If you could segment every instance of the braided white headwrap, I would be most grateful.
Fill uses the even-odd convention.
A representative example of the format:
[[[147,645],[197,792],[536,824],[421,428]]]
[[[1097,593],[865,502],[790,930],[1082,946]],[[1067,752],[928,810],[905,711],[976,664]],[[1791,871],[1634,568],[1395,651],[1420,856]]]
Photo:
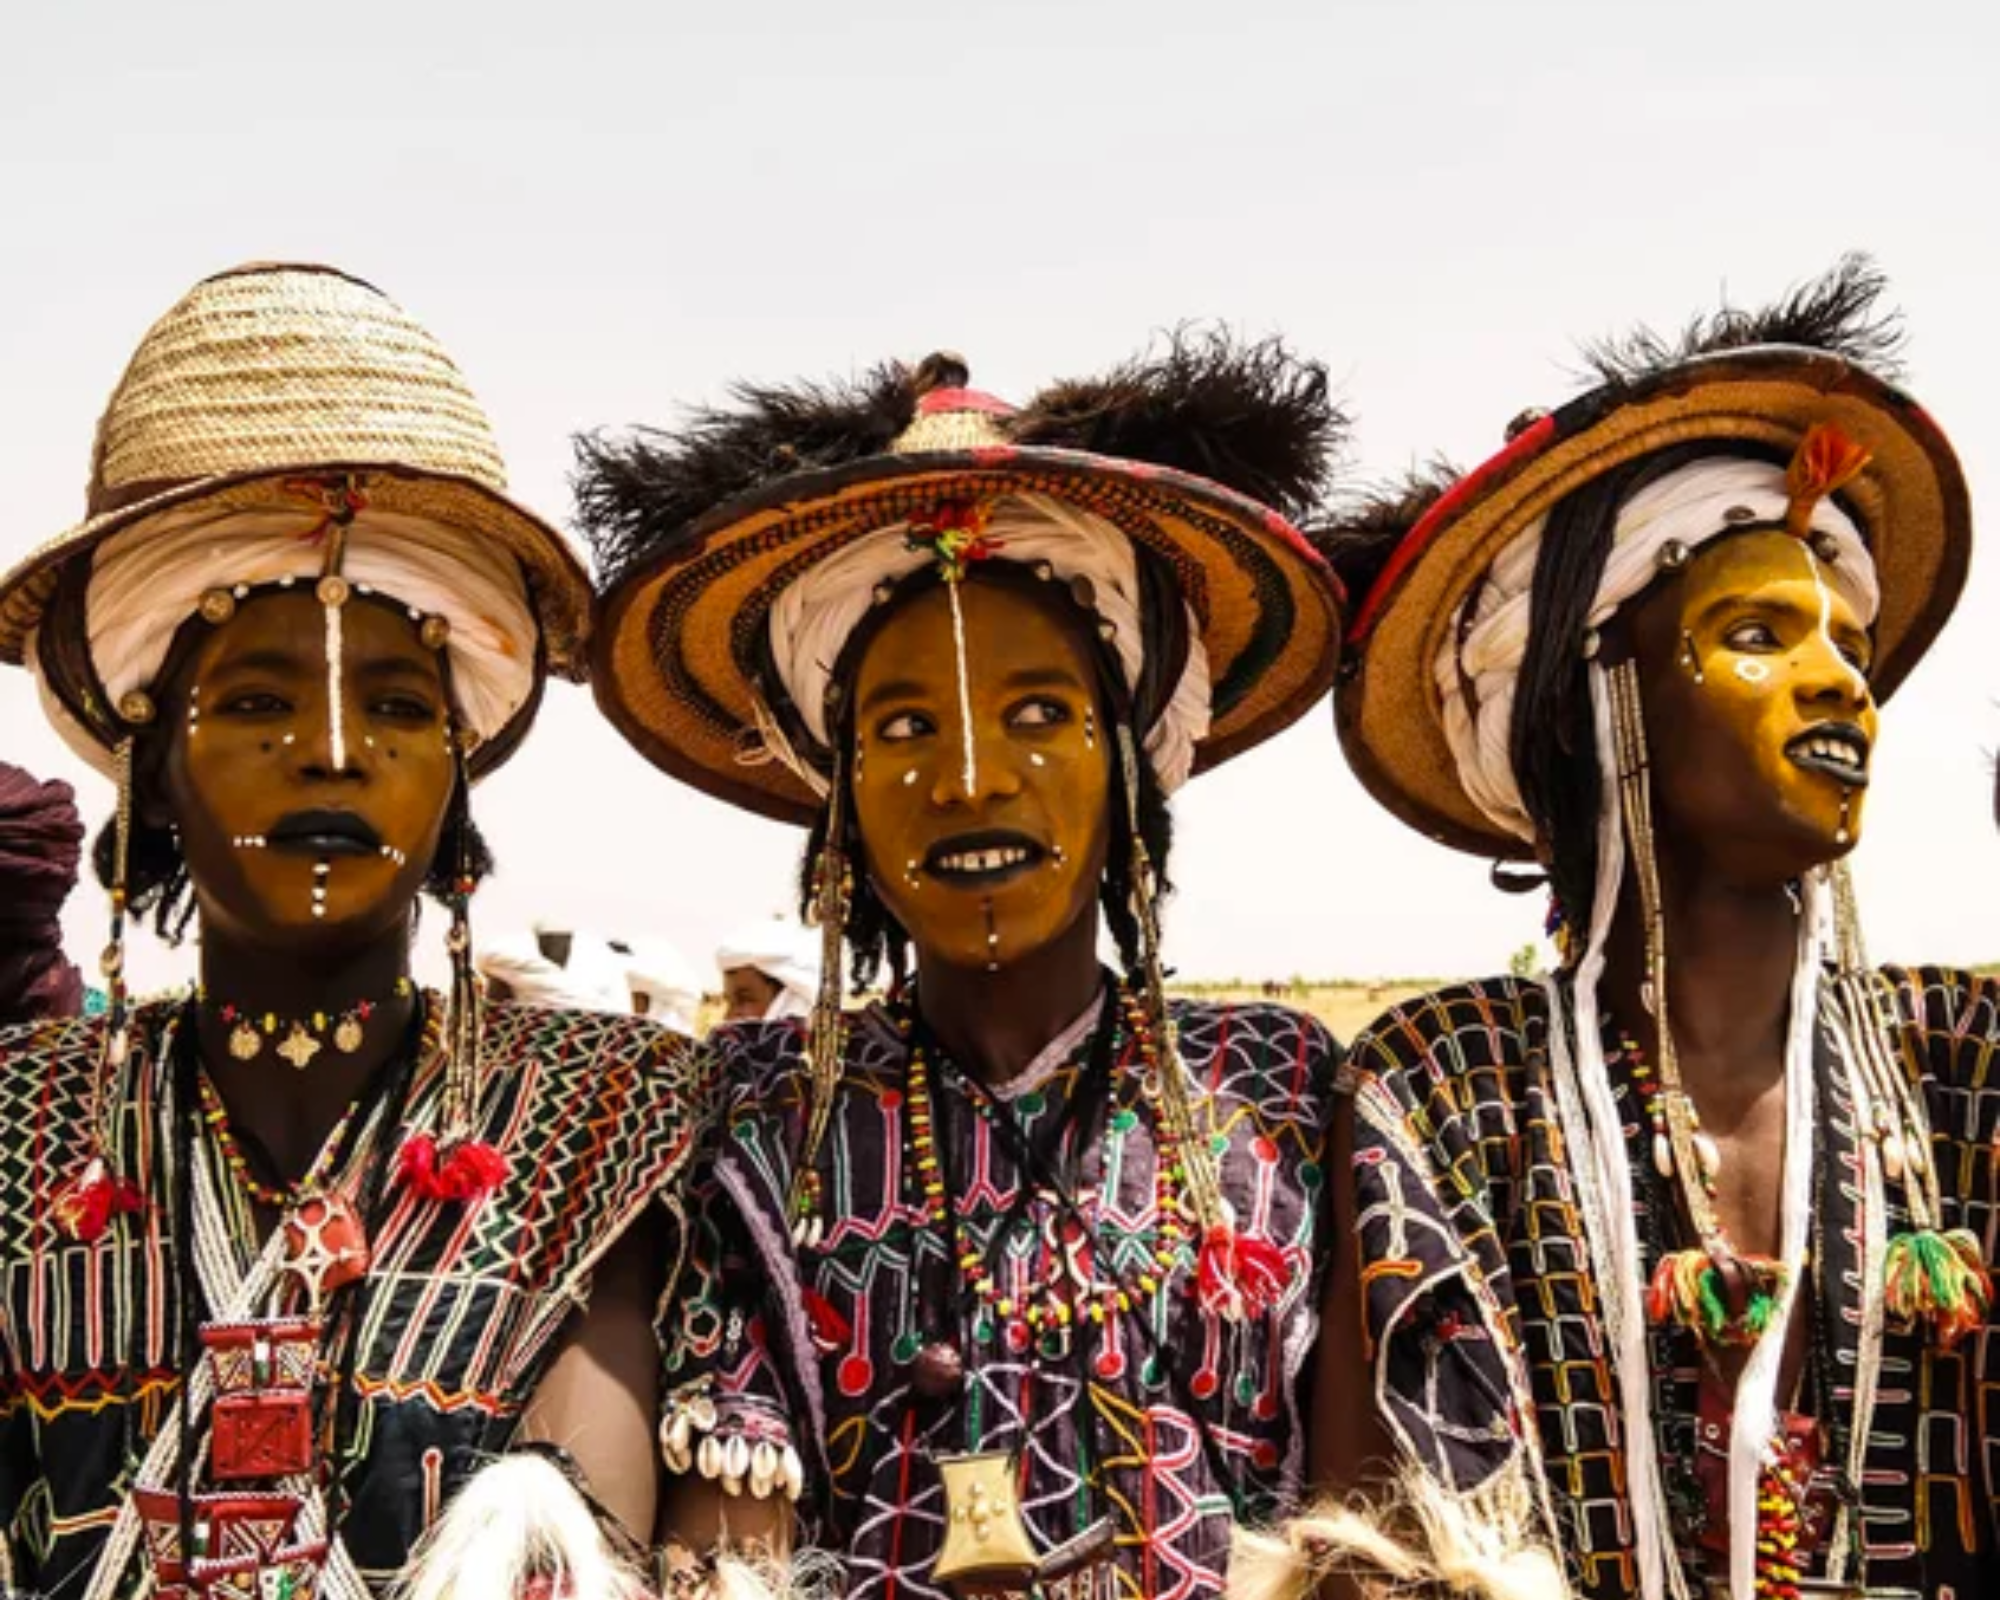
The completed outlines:
[[[929,549],[909,547],[906,524],[899,523],[867,534],[817,566],[778,596],[767,621],[772,655],[787,692],[808,730],[821,745],[829,743],[824,714],[827,681],[849,638],[874,603],[875,590],[935,561]],[[1107,520],[1046,495],[1010,495],[995,502],[983,534],[1002,559],[1025,566],[1047,563],[1058,579],[1088,578],[1093,588],[1096,615],[1113,626],[1112,644],[1130,689],[1136,689],[1146,661],[1136,557],[1130,539]],[[1211,711],[1210,669],[1197,622],[1190,613],[1188,654],[1180,680],[1144,740],[1162,789],[1172,793],[1191,773],[1198,743],[1209,731]],[[784,739],[775,720],[760,706],[765,747],[821,796],[827,780]]]
[[[1513,706],[1520,669],[1533,626],[1532,585],[1546,517],[1536,520],[1498,557],[1461,609],[1434,666],[1445,730],[1462,784],[1487,819],[1527,842],[1535,842],[1535,830],[1523,807],[1511,757]],[[1655,579],[1661,546],[1676,539],[1690,551],[1744,524],[1782,526],[1790,503],[1782,466],[1736,458],[1698,460],[1647,485],[1627,500],[1616,517],[1611,551],[1588,621],[1600,627]],[[1831,498],[1822,498],[1815,508],[1810,527],[1836,540],[1840,559],[1820,569],[1866,625],[1872,625],[1880,602],[1875,569],[1859,530]]]
[[[94,554],[85,618],[93,666],[114,705],[130,689],[149,689],[163,666],[174,636],[211,589],[266,585],[296,578],[308,593],[325,565],[321,508],[281,503],[247,510],[198,505],[158,512],[104,542]],[[484,739],[499,732],[534,692],[538,628],[519,565],[508,552],[466,530],[419,517],[363,509],[348,526],[341,572],[351,583],[426,616],[442,616],[451,624],[448,645],[456,718]],[[101,772],[111,772],[111,755],[61,710],[44,684],[43,698],[65,742]],[[41,678],[31,639],[28,658]]]

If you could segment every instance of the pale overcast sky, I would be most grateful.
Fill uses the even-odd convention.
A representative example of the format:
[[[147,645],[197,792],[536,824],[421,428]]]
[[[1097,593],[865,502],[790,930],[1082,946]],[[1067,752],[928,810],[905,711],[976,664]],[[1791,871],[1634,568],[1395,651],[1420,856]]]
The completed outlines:
[[[1475,461],[1518,410],[1572,393],[1574,342],[1642,319],[1669,326],[1723,294],[1755,303],[1858,247],[1877,255],[1909,317],[1912,388],[1954,435],[1983,511],[2000,468],[1995,429],[1996,14],[1990,5],[1359,0],[950,3],[351,3],[329,6],[119,3],[8,6],[0,37],[0,552],[8,560],[79,518],[93,421],[144,328],[200,276],[250,258],[326,259],[377,283],[438,332],[493,414],[519,496],[566,520],[569,435],[591,425],[670,420],[677,402],[716,398],[732,377],[822,376],[947,345],[968,355],[979,385],[1021,397],[1049,378],[1093,372],[1189,317],[1282,333],[1330,363],[1356,415],[1355,475],[1387,474],[1435,451]],[[1490,891],[1484,864],[1435,848],[1376,809],[1343,768],[1326,709],[1183,796],[1169,949],[1187,974],[1462,974],[1499,967],[1539,926],[1539,905]],[[475,913],[489,933],[546,913],[675,941],[698,963],[731,924],[786,902],[798,838],[678,786],[626,750],[580,691],[557,688],[525,753],[479,795],[504,870]],[[1889,711],[1860,876],[1878,952],[1903,958],[2000,959],[1989,757],[2000,725],[2000,558],[1987,549],[1945,641]],[[110,796],[45,730],[25,673],[0,676],[0,753],[77,783],[94,823]],[[79,954],[102,943],[101,897],[80,890],[67,922]],[[148,945],[135,962],[142,982],[186,970]]]

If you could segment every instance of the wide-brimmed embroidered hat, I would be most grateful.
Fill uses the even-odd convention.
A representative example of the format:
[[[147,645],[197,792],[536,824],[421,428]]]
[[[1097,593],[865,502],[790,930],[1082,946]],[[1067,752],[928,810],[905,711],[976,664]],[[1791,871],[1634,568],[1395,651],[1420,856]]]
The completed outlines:
[[[1467,614],[1467,598],[1562,499],[1617,467],[1678,445],[1754,448],[1783,462],[1822,424],[1867,453],[1867,463],[1838,493],[1868,545],[1881,591],[1870,680],[1878,701],[1893,693],[1936,637],[1964,588],[1972,529],[1966,484],[1950,444],[1928,413],[1881,374],[1894,366],[1895,324],[1867,318],[1882,279],[1856,258],[1766,312],[1725,314],[1695,324],[1677,344],[1646,334],[1590,353],[1604,383],[1555,410],[1518,418],[1502,451],[1456,481],[1437,479],[1367,531],[1382,548],[1335,564],[1366,589],[1349,627],[1347,661],[1335,698],[1338,730],[1351,764],[1375,798],[1413,827],[1449,846],[1494,858],[1526,859],[1533,847],[1494,822],[1468,792],[1447,732],[1437,666]]]
[[[0,662],[20,664],[65,571],[92,560],[106,540],[156,517],[193,508],[249,511],[331,482],[406,530],[433,524],[460,531],[519,565],[548,671],[579,678],[585,668],[590,584],[580,560],[557,529],[512,499],[489,422],[456,365],[429,332],[378,290],[333,268],[315,265],[253,264],[211,278],[198,285],[151,328],[130,362],[100,421],[90,471],[85,520],[33,550],[0,579]],[[120,732],[106,707],[70,706],[66,737],[108,758]],[[519,726],[487,741],[474,766],[483,767],[513,748]],[[514,721],[532,714],[532,698]]]
[[[706,791],[763,815],[804,824],[818,814],[822,784],[779,727],[790,722],[770,662],[771,616],[781,597],[843,551],[888,529],[971,528],[992,505],[1042,502],[1122,535],[1153,571],[1170,575],[1205,658],[1208,684],[1191,766],[1207,769],[1286,727],[1327,691],[1337,662],[1341,600],[1337,581],[1295,525],[1323,494],[1345,419],[1329,398],[1324,368],[1294,358],[1274,342],[1240,347],[1222,337],[1180,334],[1164,355],[1132,363],[1099,380],[1056,385],[1017,410],[973,389],[957,357],[932,357],[915,369],[892,365],[851,386],[740,390],[741,409],[698,414],[680,431],[580,443],[579,518],[597,548],[604,587],[593,647],[594,692],[613,724],[656,765]],[[1059,539],[1035,564],[1063,569]],[[1010,556],[1002,536],[989,553]]]

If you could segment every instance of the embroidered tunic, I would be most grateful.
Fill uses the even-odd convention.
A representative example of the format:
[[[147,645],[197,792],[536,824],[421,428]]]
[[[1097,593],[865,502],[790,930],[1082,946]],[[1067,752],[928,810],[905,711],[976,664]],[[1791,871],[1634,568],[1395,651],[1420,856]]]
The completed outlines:
[[[1355,1041],[1356,1178],[1368,1335],[1379,1343],[1375,1397],[1390,1431],[1449,1488],[1520,1509],[1538,1457],[1573,1584],[1594,1600],[1638,1593],[1622,1419],[1601,1298],[1558,1129],[1546,989],[1536,983],[1499,979],[1447,989],[1392,1010]],[[1884,1327],[1875,1240],[1908,1228],[1899,1186],[1868,1183],[1853,1102],[1831,1038],[1822,1028],[1814,1058],[1820,1114],[1809,1288],[1829,1317],[1802,1298],[1796,1315],[1812,1316],[1829,1393],[1815,1408],[1834,1460],[1859,1467],[1860,1521],[1837,1515],[1806,1571],[1866,1583],[1869,1595],[1966,1600],[1999,1592],[2000,1373],[1990,1372],[1993,1325],[1942,1353],[1920,1331]],[[1993,1140],[2000,1129],[2000,982],[1956,972],[1892,972],[1904,1063],[1924,1087],[1949,1227],[1969,1227],[1994,1260],[2000,1241]],[[1728,1582],[1722,1562],[1703,1570],[1698,1453],[1700,1361],[1691,1333],[1655,1330],[1650,1335],[1653,1404],[1678,1550],[1694,1594]],[[1613,1073],[1640,1193],[1635,1198],[1649,1274],[1673,1205],[1652,1166],[1650,1128],[1630,1082]]]
[[[931,1596],[945,1592],[928,1577],[944,1532],[937,1455],[977,1450],[1019,1452],[1021,1501],[1044,1553],[1107,1517],[1115,1531],[1118,1593],[1176,1598],[1220,1592],[1233,1518],[1274,1516],[1299,1480],[1303,1448],[1295,1383],[1317,1333],[1324,1146],[1340,1052],[1317,1021],[1275,1006],[1177,1006],[1186,1070],[1207,1096],[1195,1119],[1221,1152],[1222,1183],[1242,1229],[1282,1247],[1291,1277],[1280,1307],[1245,1324],[1226,1323],[1188,1296],[1192,1248],[1184,1246],[1161,1293],[1134,1293],[1133,1310],[1050,1340],[969,1293],[950,1243],[926,1222],[906,1152],[910,1049],[885,1013],[873,1009],[850,1016],[845,1071],[819,1161],[826,1232],[818,1247],[794,1247],[784,1207],[803,1140],[804,1038],[795,1024],[724,1028],[710,1040],[729,1096],[714,1155],[692,1187],[698,1231],[665,1335],[668,1391],[712,1398],[720,1437],[789,1441],[804,1456],[811,1541],[845,1556],[849,1594]],[[928,1072],[939,1146],[957,1209],[1003,1290],[1016,1297],[1075,1244],[1022,1166],[954,1073]],[[1071,1194],[1093,1223],[1086,1271],[1134,1285],[1156,1256],[1155,1110],[1136,1093],[1135,1053],[1127,1044],[1092,1127],[1078,1135]],[[1064,1125],[1096,1018],[1096,1005],[998,1098],[1032,1150]],[[928,1399],[914,1382],[926,1344],[956,1344],[965,1364],[963,1389]]]
[[[691,1152],[700,1105],[691,1050],[656,1025],[617,1015],[496,1004],[485,1009],[483,1137],[513,1158],[503,1186],[477,1204],[441,1205],[398,1196],[374,1231],[370,1278],[352,1289],[358,1328],[339,1416],[339,1534],[361,1577],[378,1590],[398,1575],[414,1542],[459,1484],[509,1441],[571,1315],[587,1303],[593,1268],[623,1231],[668,1187]],[[16,1591],[75,1600],[84,1593],[137,1465],[170,1415],[190,1356],[177,1347],[192,1266],[178,1258],[156,1155],[158,1142],[178,1128],[168,1061],[179,1002],[140,1008],[114,1126],[121,1167],[147,1190],[144,1215],[118,1219],[96,1243],[73,1243],[56,1228],[50,1200],[84,1146],[87,1091],[101,1041],[101,1020],[0,1030],[0,1596]],[[407,1124],[433,1126],[443,1074],[426,1067],[412,1085]],[[129,1594],[149,1563],[142,1543],[115,1592]]]

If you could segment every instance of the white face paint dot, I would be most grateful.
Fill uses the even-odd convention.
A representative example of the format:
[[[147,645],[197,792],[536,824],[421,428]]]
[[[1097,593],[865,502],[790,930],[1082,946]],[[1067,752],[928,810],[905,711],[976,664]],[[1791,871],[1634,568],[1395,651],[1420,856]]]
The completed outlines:
[[[1043,767],[1047,764],[1045,755],[1040,752],[1031,752],[1030,757],[1031,763],[1037,767]]]
[[[914,768],[907,771],[904,775],[902,782],[904,786],[914,786],[918,780],[918,772]]]
[[[1735,663],[1735,672],[1745,683],[1760,684],[1769,678],[1769,668],[1763,661],[1752,659],[1742,659]]]

